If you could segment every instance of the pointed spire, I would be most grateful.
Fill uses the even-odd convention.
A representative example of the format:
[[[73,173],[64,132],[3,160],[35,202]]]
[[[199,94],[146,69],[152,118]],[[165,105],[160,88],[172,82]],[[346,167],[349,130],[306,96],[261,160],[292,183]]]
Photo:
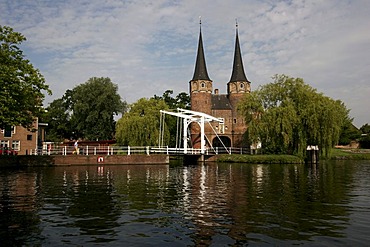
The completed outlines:
[[[192,80],[209,80],[210,82],[210,79],[207,72],[206,63],[204,54],[202,37],[201,28],[201,18],[199,17],[200,19],[200,23],[199,21],[200,26],[200,30],[198,48],[196,62],[193,78]]]
[[[236,21],[236,39],[235,46],[234,57],[233,68],[231,77],[230,82],[237,82],[235,81],[244,82],[249,82],[245,74],[243,64],[240,47],[238,33],[238,27],[237,18]]]

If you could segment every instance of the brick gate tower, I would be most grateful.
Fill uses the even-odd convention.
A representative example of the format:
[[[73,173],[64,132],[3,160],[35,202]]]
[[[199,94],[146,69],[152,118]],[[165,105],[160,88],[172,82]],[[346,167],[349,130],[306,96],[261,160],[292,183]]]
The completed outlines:
[[[222,146],[218,136],[227,147],[243,147],[243,136],[247,127],[242,116],[237,111],[237,106],[240,100],[244,97],[246,93],[250,93],[250,82],[247,78],[244,70],[238,34],[238,24],[236,24],[236,38],[235,45],[233,66],[230,80],[227,84],[227,94],[220,94],[218,89],[213,90],[212,81],[208,75],[203,45],[201,23],[200,24],[200,30],[197,55],[196,60],[194,74],[192,79],[189,83],[190,88],[191,110],[205,113],[217,118],[223,118],[225,124],[212,123],[212,126],[206,126],[205,131],[209,147],[212,143],[212,147]],[[191,141],[194,148],[200,148],[200,128],[195,122],[191,126]],[[214,129],[217,133],[217,135],[214,133]]]

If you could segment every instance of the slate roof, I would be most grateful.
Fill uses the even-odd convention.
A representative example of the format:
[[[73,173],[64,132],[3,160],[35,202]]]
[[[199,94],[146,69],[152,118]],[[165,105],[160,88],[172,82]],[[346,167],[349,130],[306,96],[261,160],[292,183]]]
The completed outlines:
[[[221,94],[215,94],[217,95],[212,95],[212,110],[230,110],[232,109],[231,104],[227,95]]]
[[[204,53],[203,45],[201,28],[200,27],[200,32],[199,39],[197,55],[195,68],[193,78],[192,80],[206,80],[211,81],[208,75]]]
[[[235,46],[234,57],[232,74],[230,80],[230,82],[235,82],[239,81],[240,82],[249,82],[245,74],[243,64],[240,47],[238,35],[238,29],[236,25],[236,37]]]

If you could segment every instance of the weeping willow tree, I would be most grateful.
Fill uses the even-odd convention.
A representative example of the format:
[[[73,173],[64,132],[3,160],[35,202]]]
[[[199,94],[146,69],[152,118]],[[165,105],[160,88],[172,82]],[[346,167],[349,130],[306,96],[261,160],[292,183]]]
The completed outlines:
[[[116,138],[117,144],[121,145],[136,146],[154,146],[158,145],[159,134],[160,124],[160,110],[168,110],[168,106],[163,100],[151,98],[151,99],[143,98],[132,104],[129,111],[123,115],[121,119],[119,119],[116,125]],[[168,128],[163,128],[165,129],[164,140],[168,141],[169,137]]]
[[[249,141],[253,143],[261,141],[264,149],[268,153],[288,153],[304,156],[307,145],[318,145],[322,155],[329,157],[333,146],[338,143],[341,130],[343,125],[353,120],[349,118],[349,111],[341,101],[332,99],[318,92],[310,86],[304,83],[303,79],[297,78],[292,78],[285,75],[277,75],[273,77],[275,82],[261,86],[258,90],[246,95],[237,108],[244,116],[248,126],[247,135]]]

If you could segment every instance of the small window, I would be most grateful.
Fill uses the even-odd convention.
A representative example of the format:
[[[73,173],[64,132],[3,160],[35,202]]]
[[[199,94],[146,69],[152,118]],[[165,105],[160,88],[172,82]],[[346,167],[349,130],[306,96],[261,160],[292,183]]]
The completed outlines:
[[[201,87],[204,88],[205,87],[205,83],[201,83]]]
[[[27,135],[27,140],[30,141],[32,140],[32,135]]]
[[[240,88],[244,88],[244,84],[242,82],[240,85]]]
[[[1,140],[0,143],[0,147],[4,148],[2,147],[8,147],[9,145],[9,141]]]
[[[20,141],[14,140],[12,142],[12,149],[18,151],[20,151]]]
[[[4,133],[4,137],[12,137],[12,133],[13,134],[15,133],[14,128],[14,126],[9,126],[5,127]]]
[[[236,124],[237,120],[238,119],[234,118],[234,124]]]

